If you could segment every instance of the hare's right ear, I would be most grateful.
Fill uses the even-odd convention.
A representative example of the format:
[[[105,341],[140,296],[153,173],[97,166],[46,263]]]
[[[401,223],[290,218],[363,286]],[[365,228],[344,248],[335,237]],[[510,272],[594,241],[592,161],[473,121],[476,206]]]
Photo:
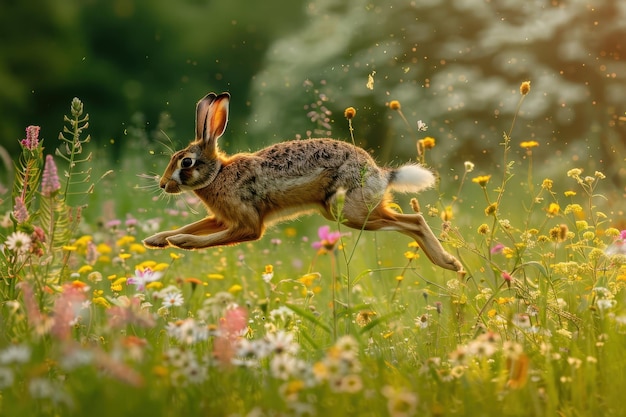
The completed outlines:
[[[196,139],[202,141],[206,147],[205,149],[212,153],[217,149],[217,140],[224,133],[228,119],[228,115],[230,94],[224,93],[217,95],[210,93],[197,104],[196,135]]]

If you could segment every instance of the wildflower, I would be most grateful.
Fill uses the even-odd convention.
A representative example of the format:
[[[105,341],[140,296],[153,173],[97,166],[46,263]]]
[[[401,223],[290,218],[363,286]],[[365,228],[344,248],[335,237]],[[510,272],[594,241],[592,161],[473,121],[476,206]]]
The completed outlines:
[[[377,313],[374,311],[363,310],[358,313],[357,313],[355,321],[360,327],[364,327],[370,323],[371,323],[372,319]]]
[[[282,380],[288,380],[291,376],[295,374],[300,365],[298,359],[291,355],[277,355],[272,358],[270,365],[270,369],[273,377]]]
[[[547,211],[548,215],[551,216],[557,216],[560,210],[560,206],[556,203],[551,203],[548,208]]]
[[[567,176],[571,178],[578,179],[582,173],[582,170],[578,168],[574,168],[567,171]]]
[[[22,254],[27,253],[30,249],[32,241],[30,236],[25,233],[21,231],[16,231],[7,237],[7,239],[5,242],[6,247],[17,254]]]
[[[421,145],[423,149],[430,149],[434,148],[436,143],[435,138],[431,137],[427,137],[421,140],[420,141]]]
[[[490,215],[495,215],[495,214],[497,210],[497,203],[493,203],[486,207],[485,209],[485,215],[489,216]]]
[[[565,191],[564,193],[565,197],[571,197],[576,196],[577,193],[574,191]]]
[[[527,150],[531,149],[531,148],[539,146],[539,143],[535,141],[524,141],[520,143],[520,147],[521,147]]]
[[[356,113],[356,109],[353,107],[349,107],[345,109],[344,113],[344,117],[349,120],[353,119],[355,117]]]
[[[565,224],[561,224],[560,226],[559,224],[559,229],[558,240],[560,241],[564,241],[567,239],[569,232],[568,226]]]
[[[520,94],[523,96],[527,95],[530,91],[530,86],[531,82],[529,81],[525,81],[521,83],[520,88]]]
[[[15,204],[13,209],[13,213],[16,219],[19,224],[26,222],[28,220],[29,216],[28,210],[25,204],[23,197],[19,196],[15,198]]]
[[[472,182],[479,184],[481,187],[485,187],[489,181],[491,177],[491,175],[481,175],[483,176],[474,177],[472,180]]]
[[[286,354],[293,354],[297,353],[299,349],[299,345],[295,342],[293,334],[281,330],[276,332],[270,333],[267,334],[265,339],[269,350],[273,352],[277,355]]]
[[[603,173],[599,171],[595,171],[594,176],[599,179],[605,179],[606,177]]]
[[[422,120],[418,120],[417,123],[417,128],[418,132],[420,131],[424,131],[423,132],[427,131],[428,127]]]
[[[392,100],[389,104],[390,109],[395,110],[400,110],[401,108],[400,102],[397,100]]]
[[[39,137],[40,127],[31,125],[26,128],[26,138],[21,141],[21,145],[25,148],[29,150],[34,150],[38,147],[39,143]]]
[[[547,178],[543,180],[541,187],[544,189],[551,190],[553,186],[553,180]]]
[[[320,240],[312,244],[312,247],[316,249],[323,249],[327,251],[332,251],[337,243],[341,237],[341,233],[337,231],[335,232],[330,232],[330,226],[326,225],[322,226],[318,229],[318,236]]]
[[[150,283],[158,280],[162,277],[163,273],[154,271],[149,266],[144,268],[139,268],[135,270],[135,276],[128,278],[126,282],[129,284],[135,285],[138,291],[142,291],[146,289],[146,285]]]
[[[478,227],[477,232],[482,235],[486,235],[489,233],[490,229],[488,225],[486,224],[482,224]]]
[[[262,278],[265,283],[269,283],[272,279],[274,275],[273,269],[273,265],[270,264],[265,266],[265,271],[262,275]]]
[[[0,363],[4,365],[17,364],[21,364],[26,363],[30,360],[31,354],[31,348],[27,345],[11,345],[0,351]]]
[[[387,385],[381,388],[381,392],[387,399],[387,407],[390,417],[406,417],[414,415],[416,412],[418,400],[417,395],[404,388],[397,388]]]
[[[183,295],[177,291],[171,291],[173,292],[168,292],[162,296],[162,303],[163,307],[178,307],[183,305],[184,301]]]
[[[510,282],[511,283],[513,278],[512,277],[508,272],[504,271],[501,274],[501,276],[506,283],[510,286]]]
[[[475,166],[475,165],[473,162],[469,161],[465,161],[464,164],[464,168],[466,173],[472,172],[474,170]]]
[[[54,159],[52,155],[48,154],[46,157],[42,176],[41,185],[41,192],[44,197],[48,197],[52,196],[55,192],[59,190],[61,186],[59,180],[57,169]]]
[[[565,214],[574,213],[580,213],[584,210],[583,209],[579,204],[570,204],[565,207],[564,212]]]
[[[429,316],[428,314],[424,314],[419,317],[420,318],[415,319],[415,324],[421,329],[425,329],[428,327],[429,323]]]
[[[505,247],[505,245],[501,243],[497,243],[499,244],[494,245],[490,251],[491,254],[497,254],[502,253]]]

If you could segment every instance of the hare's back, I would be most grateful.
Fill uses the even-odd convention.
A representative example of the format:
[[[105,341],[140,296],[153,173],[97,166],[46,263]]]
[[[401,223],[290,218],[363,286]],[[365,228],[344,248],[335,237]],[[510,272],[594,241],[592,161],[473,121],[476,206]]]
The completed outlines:
[[[346,142],[332,139],[304,139],[302,140],[295,140],[279,143],[266,148],[256,153],[256,156],[260,157],[260,164],[265,169],[275,170],[283,172],[300,173],[310,172],[312,169],[319,168],[329,169],[343,167],[347,165],[361,166],[365,165],[376,166],[370,155],[364,150]]]

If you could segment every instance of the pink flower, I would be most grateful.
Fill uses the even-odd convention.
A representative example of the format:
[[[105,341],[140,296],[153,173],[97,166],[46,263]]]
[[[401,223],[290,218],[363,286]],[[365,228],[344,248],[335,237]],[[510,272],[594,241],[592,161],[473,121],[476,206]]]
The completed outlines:
[[[491,250],[491,254],[497,254],[502,253],[502,252],[505,247],[505,245],[501,243],[497,243]]]
[[[34,150],[38,147],[39,143],[39,139],[38,138],[40,130],[40,127],[31,125],[26,128],[26,138],[21,141],[21,145],[25,148],[29,150]]]
[[[144,268],[135,270],[135,276],[131,277],[127,279],[127,284],[131,284],[135,285],[138,291],[143,291],[148,283],[156,281],[160,279],[163,274],[162,272],[153,271],[151,268],[148,267]]]
[[[316,249],[323,249],[327,251],[332,251],[337,243],[341,237],[341,233],[337,231],[333,232],[330,231],[330,227],[327,225],[318,228],[318,236],[320,240],[313,243],[312,247]]]
[[[49,197],[59,190],[61,186],[59,180],[56,165],[53,156],[49,154],[46,156],[44,168],[42,176],[41,188],[41,192],[44,197]]]
[[[27,221],[29,217],[29,214],[24,201],[23,197],[19,196],[15,198],[15,204],[13,209],[13,213],[18,223],[21,224]]]

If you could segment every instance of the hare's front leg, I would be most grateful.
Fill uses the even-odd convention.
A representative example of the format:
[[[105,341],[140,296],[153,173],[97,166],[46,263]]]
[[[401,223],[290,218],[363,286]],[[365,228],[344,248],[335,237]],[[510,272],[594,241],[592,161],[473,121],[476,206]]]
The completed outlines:
[[[217,246],[234,245],[243,242],[257,240],[263,235],[263,228],[253,228],[236,226],[228,229],[217,231],[215,233],[199,235],[193,234],[177,234],[166,239],[173,246],[183,249],[191,250]]]
[[[164,248],[171,245],[169,238],[178,235],[208,234],[217,232],[226,228],[213,217],[209,217],[174,230],[160,232],[143,240],[144,245],[150,248]]]

